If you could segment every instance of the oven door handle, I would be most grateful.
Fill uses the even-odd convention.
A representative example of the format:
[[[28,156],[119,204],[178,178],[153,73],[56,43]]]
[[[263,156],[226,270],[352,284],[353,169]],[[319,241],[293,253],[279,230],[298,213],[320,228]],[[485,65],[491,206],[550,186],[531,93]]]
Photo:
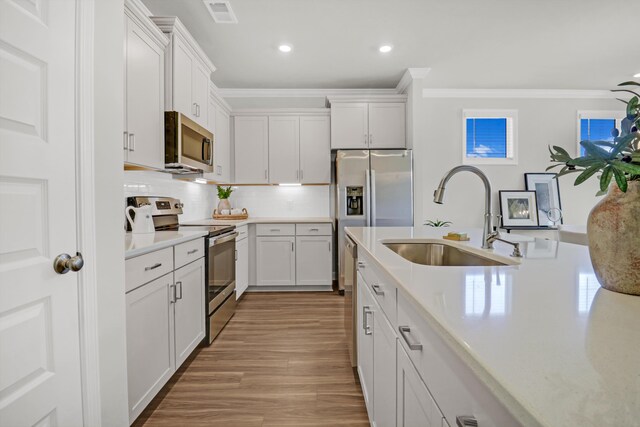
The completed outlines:
[[[215,239],[211,239],[209,245],[210,247],[213,246],[228,242],[235,239],[239,234],[238,232],[235,232],[227,234],[218,237]]]

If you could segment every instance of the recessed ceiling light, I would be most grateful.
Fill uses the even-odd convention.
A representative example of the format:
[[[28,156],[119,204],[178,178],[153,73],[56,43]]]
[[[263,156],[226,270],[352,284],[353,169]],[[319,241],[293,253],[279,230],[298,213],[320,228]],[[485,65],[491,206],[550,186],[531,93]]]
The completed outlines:
[[[637,73],[632,77],[636,78],[640,78],[640,73]]]
[[[391,51],[392,50],[392,46],[388,45],[382,45],[381,47],[380,45],[379,51],[382,53],[387,53]]]
[[[284,53],[288,53],[291,52],[292,48],[290,45],[283,44],[281,45],[280,45],[278,49],[282,52]]]

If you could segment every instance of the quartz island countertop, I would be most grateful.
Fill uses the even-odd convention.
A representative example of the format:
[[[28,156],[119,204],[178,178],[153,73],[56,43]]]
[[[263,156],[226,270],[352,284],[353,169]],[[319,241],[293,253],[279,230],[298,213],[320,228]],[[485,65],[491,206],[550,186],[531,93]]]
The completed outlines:
[[[518,265],[494,267],[438,267],[413,264],[384,246],[382,242],[412,239],[441,239],[444,230],[423,227],[403,227],[347,228],[347,232],[357,243],[359,251],[366,251],[396,282],[397,286],[452,348],[478,375],[512,414],[526,426],[568,427],[573,426],[637,426],[640,408],[640,297],[613,293],[600,287],[593,272],[587,247],[571,244],[504,234],[505,239],[520,240],[525,256]],[[470,242],[444,242],[481,252],[481,230],[455,230],[469,233]],[[492,254],[508,258],[512,247],[497,241]]]

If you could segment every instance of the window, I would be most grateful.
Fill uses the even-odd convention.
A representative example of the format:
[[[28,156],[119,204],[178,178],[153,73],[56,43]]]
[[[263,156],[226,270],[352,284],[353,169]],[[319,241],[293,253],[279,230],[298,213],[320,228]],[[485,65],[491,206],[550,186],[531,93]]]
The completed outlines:
[[[586,140],[595,141],[613,141],[612,129],[620,129],[621,121],[625,116],[625,111],[578,111],[578,136],[577,153],[581,156],[585,155],[585,149],[580,145],[580,141]],[[606,149],[608,147],[602,147]]]
[[[513,110],[463,110],[463,164],[517,164],[517,111]]]

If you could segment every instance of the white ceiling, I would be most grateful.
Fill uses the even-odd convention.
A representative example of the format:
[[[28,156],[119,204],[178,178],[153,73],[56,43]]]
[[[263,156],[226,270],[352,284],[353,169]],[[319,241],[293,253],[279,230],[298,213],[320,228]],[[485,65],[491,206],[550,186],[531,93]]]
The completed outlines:
[[[431,67],[425,83],[427,87],[474,88],[607,89],[640,71],[640,58],[637,47],[640,0],[278,0],[229,0],[238,20],[239,24],[215,24],[201,0],[142,0],[154,14],[178,16],[188,28],[218,69],[211,78],[220,88],[394,88],[408,67]],[[393,44],[394,50],[388,54],[380,54],[376,48],[383,43]],[[288,55],[276,49],[280,43],[292,44],[294,50]]]

